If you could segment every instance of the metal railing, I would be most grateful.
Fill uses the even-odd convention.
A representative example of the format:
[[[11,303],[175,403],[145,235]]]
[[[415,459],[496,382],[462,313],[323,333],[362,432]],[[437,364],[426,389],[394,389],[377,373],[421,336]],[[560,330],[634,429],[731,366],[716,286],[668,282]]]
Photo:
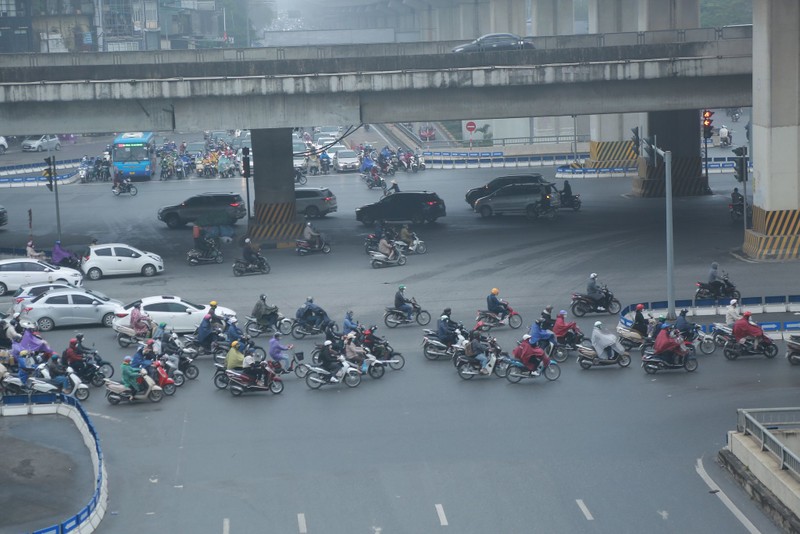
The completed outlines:
[[[791,429],[800,428],[800,408],[772,408],[768,409],[737,409],[737,430],[745,435],[750,435],[759,443],[761,450],[770,452],[780,461],[780,469],[787,470],[800,479],[800,457],[784,446],[780,439],[773,435],[772,430]]]

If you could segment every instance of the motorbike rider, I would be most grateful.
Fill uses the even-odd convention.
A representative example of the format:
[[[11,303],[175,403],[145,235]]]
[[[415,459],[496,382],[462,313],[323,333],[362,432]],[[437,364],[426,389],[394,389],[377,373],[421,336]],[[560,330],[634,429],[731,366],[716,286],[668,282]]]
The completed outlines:
[[[402,311],[406,313],[406,321],[411,323],[412,319],[412,313],[413,311],[412,300],[405,297],[405,292],[406,286],[402,284],[398,286],[398,290],[395,295],[394,300],[394,308]]]
[[[587,288],[586,292],[588,297],[593,301],[595,306],[601,310],[604,297],[604,293],[600,289],[597,282],[598,273],[591,273],[588,280],[587,284]]]
[[[690,334],[694,328],[694,323],[689,322],[686,317],[688,310],[684,308],[680,312],[675,324],[675,328],[677,328],[684,337]]]
[[[330,382],[334,383],[338,382],[336,376],[341,368],[341,366],[336,356],[332,352],[332,341],[328,340],[325,340],[319,354],[319,358],[321,365],[321,367],[330,373],[328,376]]]
[[[50,375],[50,381],[59,387],[62,392],[68,393],[70,389],[70,386],[66,368],[59,362],[59,357],[57,354],[53,354],[48,362],[46,367]]]
[[[561,203],[565,205],[571,205],[573,195],[571,187],[568,180],[565,180],[562,191],[560,193],[561,199]]]
[[[451,308],[445,308],[437,323],[437,336],[441,342],[447,345],[453,345],[457,340],[456,330],[458,329],[458,323],[456,323],[450,319],[451,312]]]
[[[226,356],[226,370],[239,370],[243,368],[245,355],[240,350],[240,341],[233,341]]]
[[[598,357],[610,360],[614,358],[614,351],[621,353],[625,351],[619,345],[616,335],[613,334],[604,330],[602,321],[595,321],[591,337],[591,343]]]
[[[655,340],[653,350],[655,355],[671,365],[676,365],[675,356],[683,356],[685,352],[680,336],[679,331],[675,328],[666,327],[668,328],[662,328]]]
[[[135,351],[131,365],[135,368],[144,368],[152,375],[153,373],[152,364],[156,357],[154,349],[154,339],[148,339],[144,345],[140,345],[136,352]]]
[[[331,162],[331,158],[327,151],[328,150],[323,150],[319,157],[321,167],[322,171],[327,172],[330,168]]]
[[[641,304],[637,304],[633,323],[630,329],[640,334],[642,338],[647,337],[648,323],[643,314],[644,305],[640,303]]]
[[[132,391],[133,395],[135,395],[142,389],[138,382],[139,370],[132,366],[132,360],[131,356],[125,356],[121,366],[122,384]]]
[[[43,252],[40,252],[35,250],[34,242],[31,240],[29,240],[26,245],[26,254],[28,258],[35,259],[45,259],[47,255]]]
[[[315,230],[311,222],[307,222],[305,227],[303,231],[303,239],[307,241],[314,249],[318,249],[322,246],[320,233]]]
[[[381,238],[379,242],[378,249],[380,253],[387,257],[388,260],[393,260],[396,254],[396,249],[388,240],[385,234]]]
[[[281,337],[280,332],[276,332],[270,340],[269,345],[269,357],[280,365],[281,369],[288,370],[288,357],[282,352],[293,348],[293,343],[283,347],[280,343]]]
[[[210,314],[206,314],[201,321],[201,322],[196,331],[196,339],[199,344],[206,349],[210,349],[211,342],[214,338],[211,326],[211,320],[212,318]]]
[[[552,329],[556,321],[552,318],[552,313],[553,307],[552,305],[547,305],[541,313],[542,327],[548,330]]]
[[[69,340],[69,345],[62,355],[64,364],[72,367],[77,374],[81,374],[84,368],[83,356],[77,350],[78,341],[75,337]]]
[[[313,299],[310,295],[303,306],[296,311],[296,318],[306,325],[310,325],[319,331],[323,324],[328,322],[328,315],[323,309],[314,303]]]
[[[540,376],[539,368],[543,362],[549,363],[549,360],[542,348],[530,344],[530,334],[524,334],[522,340],[512,352],[513,357],[522,362],[526,367],[531,372],[533,376]]]
[[[737,308],[738,303],[737,299],[732,299],[729,304],[726,308],[726,317],[725,321],[726,325],[732,328],[735,323],[742,317]]]
[[[256,319],[260,326],[267,327],[276,327],[278,307],[269,305],[266,302],[267,295],[262,293],[254,306],[252,313],[253,317]]]
[[[130,324],[131,328],[135,331],[135,335],[139,337],[144,337],[149,334],[151,327],[149,316],[141,310],[141,303],[139,303],[131,309]]]
[[[359,324],[353,317],[353,310],[348,310],[345,315],[343,323],[343,334],[347,335],[358,330]]]
[[[551,341],[554,345],[558,345],[557,339],[554,333],[543,326],[544,322],[543,319],[537,319],[532,325],[529,333],[530,337],[527,341],[532,345],[541,346]]]
[[[254,382],[259,386],[264,386],[263,376],[264,378],[264,371],[260,361],[259,363],[250,351],[244,358],[242,364],[244,373],[251,377]]]
[[[571,345],[575,345],[577,340],[576,339],[577,334],[580,332],[575,322],[566,323],[566,316],[567,312],[564,310],[560,310],[555,321],[552,331],[556,336],[557,339],[562,339],[564,343]]]
[[[508,304],[499,299],[499,289],[495,287],[491,289],[490,293],[487,297],[487,307],[489,312],[497,316],[500,321],[504,320],[504,319],[508,313]]]
[[[256,245],[252,243],[250,238],[246,238],[244,241],[244,245],[242,251],[243,259],[246,263],[248,268],[255,266],[258,262],[258,251]]]
[[[69,266],[77,264],[79,265],[80,263],[77,257],[71,252],[61,247],[61,241],[56,239],[51,255],[51,259],[54,265]]]
[[[732,144],[732,136],[729,130],[726,125],[722,125],[719,130],[719,136],[720,142],[723,146]]]
[[[366,372],[367,370],[366,360],[367,352],[365,348],[356,344],[356,335],[354,331],[344,336],[344,350],[346,359],[354,363],[361,368],[362,372]]]
[[[723,290],[725,286],[724,278],[719,274],[718,267],[719,267],[717,262],[712,262],[709,272],[708,278],[708,282],[712,295],[715,296],[721,295]]]
[[[238,321],[236,317],[232,317],[227,320],[227,325],[224,333],[226,337],[226,341],[231,342],[236,341],[240,341],[244,334],[241,329],[238,328],[237,323]]]
[[[479,331],[473,331],[470,335],[470,341],[464,346],[465,355],[471,358],[477,359],[481,365],[480,374],[485,375],[489,374],[489,370],[487,368],[489,362],[489,358],[487,356],[488,345],[482,343],[481,336]]]
[[[735,187],[731,194],[731,200],[733,205],[735,206],[739,205],[739,206],[743,205],[744,201],[744,199],[743,195],[739,192],[738,187]]]
[[[745,311],[742,317],[734,323],[733,331],[733,335],[739,344],[746,345],[748,341],[753,341],[753,350],[758,350],[760,340],[764,335],[762,328],[751,321],[751,311]]]
[[[399,240],[403,241],[410,250],[414,243],[414,238],[413,234],[409,230],[408,224],[403,224],[399,232],[398,236]]]
[[[388,187],[386,194],[390,194],[400,192],[400,189],[395,179],[393,179],[392,178],[390,187]]]
[[[655,339],[663,328],[670,326],[666,322],[666,318],[662,313],[657,319],[654,325],[653,330],[650,336],[651,338]]]
[[[3,339],[0,345],[6,348],[11,348],[12,343],[17,342],[23,337],[16,329],[12,321],[0,321],[0,335]]]

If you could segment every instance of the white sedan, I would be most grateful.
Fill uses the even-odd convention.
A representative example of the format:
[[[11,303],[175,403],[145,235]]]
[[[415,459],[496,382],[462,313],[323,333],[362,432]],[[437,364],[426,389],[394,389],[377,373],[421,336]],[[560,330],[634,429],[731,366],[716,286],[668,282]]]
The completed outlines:
[[[98,280],[106,275],[140,274],[146,277],[153,276],[164,271],[164,263],[161,257],[151,252],[142,251],[126,244],[118,243],[91,245],[81,260],[81,269],[90,280]]]
[[[336,172],[357,171],[360,165],[357,153],[352,150],[340,150],[333,156],[333,167]]]
[[[191,333],[196,329],[210,308],[209,304],[199,305],[185,300],[179,297],[166,295],[146,297],[128,304],[121,308],[117,309],[113,323],[114,330],[118,331],[118,327],[130,327],[130,312],[135,305],[142,303],[142,311],[148,315],[156,324],[163,322],[167,324],[167,328],[179,333]],[[221,316],[236,316],[236,312],[228,308],[218,306],[216,313]]]

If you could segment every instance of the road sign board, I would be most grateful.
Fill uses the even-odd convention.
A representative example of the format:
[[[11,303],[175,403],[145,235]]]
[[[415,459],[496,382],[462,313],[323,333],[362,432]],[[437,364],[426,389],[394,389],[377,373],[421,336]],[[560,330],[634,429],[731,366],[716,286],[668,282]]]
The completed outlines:
[[[468,121],[465,126],[466,130],[471,133],[475,131],[476,129],[476,123],[473,121]]]

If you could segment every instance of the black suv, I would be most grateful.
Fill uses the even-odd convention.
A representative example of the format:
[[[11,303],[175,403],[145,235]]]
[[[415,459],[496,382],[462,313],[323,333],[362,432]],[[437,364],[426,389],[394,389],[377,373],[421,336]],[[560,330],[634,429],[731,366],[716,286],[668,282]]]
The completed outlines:
[[[246,207],[241,195],[233,193],[203,193],[190,198],[178,205],[162,207],[158,212],[158,219],[166,223],[169,228],[178,228],[189,222],[195,222],[201,225],[209,226],[216,225],[230,225],[235,224],[237,220],[246,216]]]
[[[534,174],[528,174],[512,175],[495,178],[485,185],[480,187],[468,190],[465,196],[466,201],[472,208],[478,199],[486,196],[507,185],[514,184],[525,184],[532,183],[549,184],[543,178],[541,174],[536,173]]]
[[[384,197],[379,201],[356,209],[356,219],[369,227],[377,221],[388,221],[392,222],[405,221],[410,221],[416,224],[427,222],[433,222],[446,215],[445,203],[435,192],[421,191],[408,191],[395,193]]]

